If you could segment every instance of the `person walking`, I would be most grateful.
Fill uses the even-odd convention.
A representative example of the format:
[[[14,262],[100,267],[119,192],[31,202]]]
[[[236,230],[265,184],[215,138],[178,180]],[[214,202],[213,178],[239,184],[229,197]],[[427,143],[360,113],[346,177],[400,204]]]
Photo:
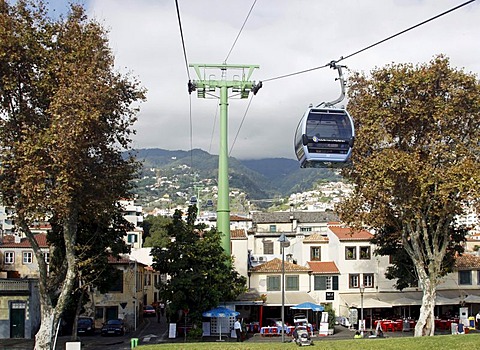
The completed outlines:
[[[161,314],[162,318],[163,317],[165,312],[165,305],[163,301],[161,301],[159,305]]]
[[[238,342],[242,342],[242,327],[240,322],[238,318],[237,318],[234,324],[234,329],[236,333],[237,341]]]

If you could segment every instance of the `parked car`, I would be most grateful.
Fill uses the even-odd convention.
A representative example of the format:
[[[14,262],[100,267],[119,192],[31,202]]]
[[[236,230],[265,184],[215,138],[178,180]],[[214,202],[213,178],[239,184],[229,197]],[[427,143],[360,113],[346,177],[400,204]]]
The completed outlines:
[[[77,321],[77,335],[91,335],[95,334],[95,324],[93,319],[88,317],[79,317]]]
[[[106,322],[101,329],[101,334],[102,336],[113,335],[119,335],[121,336],[125,334],[125,326],[123,320],[119,319],[111,319]]]
[[[145,305],[143,309],[143,314],[145,317],[154,316],[156,315],[156,311],[154,307],[151,305]]]

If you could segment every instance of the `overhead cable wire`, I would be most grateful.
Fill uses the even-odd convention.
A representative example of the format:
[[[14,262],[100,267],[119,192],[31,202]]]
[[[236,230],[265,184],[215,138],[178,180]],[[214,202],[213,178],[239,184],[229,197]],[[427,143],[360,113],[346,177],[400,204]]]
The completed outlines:
[[[236,142],[237,138],[239,134],[245,119],[251,104],[253,100],[253,95],[250,99],[248,104],[241,122],[238,130],[237,131],[237,132],[231,147],[230,149],[229,156],[230,157],[234,146]]]
[[[469,0],[457,6],[428,19],[408,28],[388,37],[377,42],[364,48],[354,52],[346,56],[342,56],[336,61],[332,61],[333,63],[337,63],[360,53],[376,46],[387,41],[407,32],[423,25],[437,19],[441,17],[465,6],[477,0]],[[328,67],[331,67],[331,63],[329,63],[324,65],[300,71],[287,74],[272,78],[261,80],[264,82],[276,80],[292,76],[297,75],[316,70]]]
[[[186,50],[185,45],[181,20],[179,7],[178,2],[178,0],[175,0],[177,14],[179,27],[181,38],[183,51],[187,74],[189,81],[190,79],[189,68],[188,63]]]
[[[182,26],[178,0],[175,0],[177,14],[178,22],[181,38],[184,57],[187,75],[190,83],[190,78],[188,61],[187,56]],[[189,129],[190,133],[189,138],[190,136],[190,160],[191,164],[190,165],[191,171],[193,171],[193,133],[192,110],[192,98],[190,93],[189,95],[189,121],[190,127]]]
[[[226,63],[235,46],[238,39],[241,34],[246,23],[255,5],[257,0],[254,0],[254,1],[248,13],[242,26],[241,27],[239,32],[233,44],[224,61]]]

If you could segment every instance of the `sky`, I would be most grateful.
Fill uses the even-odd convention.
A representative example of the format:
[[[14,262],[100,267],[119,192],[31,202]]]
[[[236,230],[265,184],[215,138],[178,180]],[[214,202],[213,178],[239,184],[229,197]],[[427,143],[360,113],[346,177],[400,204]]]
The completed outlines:
[[[466,2],[466,0],[235,0],[178,0],[181,22],[188,64],[226,64],[259,65],[249,80],[257,82],[321,66],[347,56]],[[110,45],[115,57],[116,69],[123,73],[131,72],[148,91],[147,101],[141,104],[133,144],[133,148],[161,148],[171,150],[188,150],[199,148],[213,154],[218,154],[220,141],[219,124],[220,114],[218,98],[198,98],[195,92],[189,95],[187,89],[188,76],[193,80],[199,79],[193,69],[187,70],[183,51],[175,0],[76,0],[84,5],[90,18],[97,20],[109,31]],[[230,156],[240,159],[257,159],[275,157],[294,159],[293,141],[295,128],[309,105],[334,100],[341,94],[336,69],[322,68],[306,73],[264,82],[258,94],[248,99],[228,98],[228,139]],[[347,67],[344,71],[346,80],[354,72],[369,72],[393,63],[427,64],[436,55],[443,54],[449,57],[452,66],[479,75],[480,71],[480,1],[475,1],[461,8],[340,62]],[[68,12],[68,0],[49,0],[49,7],[53,14]],[[221,80],[221,70],[206,72],[212,79]],[[346,105],[348,101],[348,97],[339,105]]]

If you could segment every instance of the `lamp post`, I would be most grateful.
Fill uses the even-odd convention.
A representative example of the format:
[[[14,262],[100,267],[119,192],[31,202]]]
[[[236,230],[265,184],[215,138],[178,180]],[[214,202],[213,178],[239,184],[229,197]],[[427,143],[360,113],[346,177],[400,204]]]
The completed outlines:
[[[365,325],[364,322],[363,305],[363,299],[365,287],[362,283],[359,288],[360,289],[361,299],[361,309],[360,324],[360,328],[361,334],[363,337]]]
[[[282,328],[281,333],[282,339],[282,343],[285,342],[285,315],[284,311],[285,297],[285,264],[284,249],[290,245],[290,243],[284,233],[283,232],[279,239],[281,249],[282,253],[282,279],[281,283],[282,293],[282,306],[281,310]]]

